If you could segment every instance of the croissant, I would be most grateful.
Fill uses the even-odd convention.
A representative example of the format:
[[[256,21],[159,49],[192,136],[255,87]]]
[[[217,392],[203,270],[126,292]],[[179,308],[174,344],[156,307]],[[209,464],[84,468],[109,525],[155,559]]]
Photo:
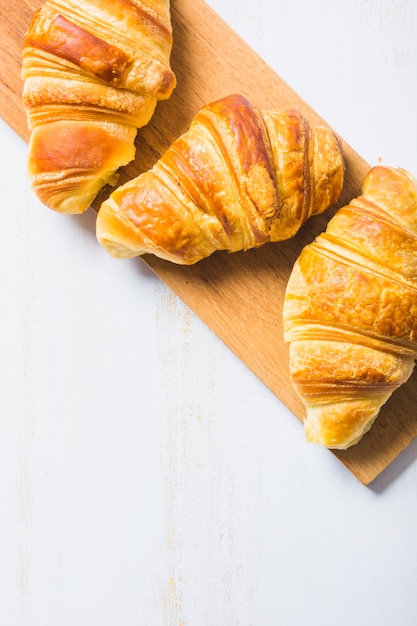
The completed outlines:
[[[307,439],[330,448],[345,449],[357,443],[371,427],[382,406],[399,386],[406,382],[412,372],[417,354],[417,180],[406,170],[377,166],[369,171],[363,182],[362,195],[337,212],[328,224],[326,232],[319,235],[314,242],[304,248],[294,266],[287,287],[284,302],[284,340],[289,343],[291,380],[306,408],[305,429]]]
[[[340,141],[333,132],[323,126],[312,126],[298,111],[258,111],[242,95],[234,94],[203,107],[193,119],[188,131],[174,142],[153,168],[115,190],[99,209],[97,221],[97,239],[110,255],[123,259],[149,253],[179,264],[192,264],[210,255],[216,250],[239,251],[292,237],[310,216],[320,213],[337,201],[343,185],[344,163]]]
[[[35,12],[24,42],[22,54],[23,102],[31,132],[28,160],[28,173],[35,193],[45,205],[60,212],[80,213],[86,210],[104,185],[115,184],[117,169],[134,159],[136,130],[148,123],[159,100],[169,98],[177,82],[169,64],[172,42],[172,32],[168,0],[49,0]]]

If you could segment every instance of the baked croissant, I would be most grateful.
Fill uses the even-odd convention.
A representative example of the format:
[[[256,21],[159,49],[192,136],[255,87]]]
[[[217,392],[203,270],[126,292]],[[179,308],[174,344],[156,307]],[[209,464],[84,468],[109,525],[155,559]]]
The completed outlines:
[[[304,248],[295,264],[287,286],[284,307],[284,338],[290,345],[290,369],[292,382],[306,408],[305,431],[308,440],[330,448],[345,449],[358,442],[371,427],[381,407],[398,387],[407,381],[412,372],[417,353],[417,180],[405,170],[378,166],[370,170],[363,183],[362,195],[337,212],[328,225],[327,230],[312,243]]]
[[[54,210],[70,213],[80,213],[86,210],[104,184],[115,184],[117,169],[134,159],[136,130],[148,123],[159,100],[170,98],[176,80],[169,63],[172,44],[172,32],[168,0],[50,0],[35,12],[24,42],[22,55],[23,103],[27,113],[29,127],[32,131],[29,146],[28,171],[34,190],[42,202]]]
[[[296,111],[258,111],[241,95],[231,95],[206,106],[195,116],[188,131],[174,142],[153,168],[115,190],[99,209],[97,223],[97,239],[112,256],[124,258],[150,253],[178,264],[193,264],[218,250],[239,251],[292,237],[310,216],[320,213],[336,202],[343,186],[344,164],[340,142],[333,132],[322,126],[312,126]]]

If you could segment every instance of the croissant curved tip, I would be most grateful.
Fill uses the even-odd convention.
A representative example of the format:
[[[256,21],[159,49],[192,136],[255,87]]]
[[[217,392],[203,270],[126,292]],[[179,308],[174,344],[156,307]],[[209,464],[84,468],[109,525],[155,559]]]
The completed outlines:
[[[383,404],[387,401],[391,394],[385,393],[374,397],[343,400],[330,403],[307,406],[304,424],[307,442],[318,444],[329,449],[344,450],[358,443],[371,428]]]

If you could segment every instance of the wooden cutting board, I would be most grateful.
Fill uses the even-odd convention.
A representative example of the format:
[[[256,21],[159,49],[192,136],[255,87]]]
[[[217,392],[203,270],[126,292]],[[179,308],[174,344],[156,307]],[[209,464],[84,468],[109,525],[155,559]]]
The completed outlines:
[[[230,348],[301,421],[303,417],[303,409],[291,386],[287,363],[287,349],[282,339],[282,308],[285,286],[293,264],[303,246],[324,229],[332,211],[325,215],[312,218],[295,238],[282,244],[271,244],[261,249],[232,255],[218,253],[192,267],[182,267],[148,256],[142,258]],[[136,160],[122,172],[120,182],[137,175],[152,165],[178,135],[186,131],[193,116],[207,102],[234,93],[241,93],[260,108],[297,108],[313,122],[326,123],[201,0],[172,0],[172,16],[174,35],[172,66],[177,76],[178,86],[169,102],[160,103],[150,124],[138,134]],[[386,468],[417,435],[417,376],[416,372],[407,384],[398,390],[383,409],[373,428],[358,445],[344,452],[332,452],[363,484],[368,484]],[[28,139],[26,120],[21,104],[20,56],[23,38],[34,10],[42,3],[38,0],[15,0],[0,7],[0,25],[1,41],[0,114],[24,139]],[[347,165],[346,182],[338,206],[342,206],[359,193],[362,179],[370,166],[343,141]]]

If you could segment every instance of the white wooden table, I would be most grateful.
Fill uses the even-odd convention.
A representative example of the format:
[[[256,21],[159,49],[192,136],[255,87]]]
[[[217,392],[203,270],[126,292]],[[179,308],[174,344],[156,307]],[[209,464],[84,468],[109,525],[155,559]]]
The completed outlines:
[[[81,219],[57,215],[42,207],[29,190],[25,175],[26,145],[0,119],[2,211],[0,338],[0,624],[4,626],[191,626],[414,626],[417,622],[417,440],[369,487],[362,486],[329,452],[305,443],[301,424],[142,262],[114,262],[95,243],[93,214]],[[416,0],[293,0],[211,0],[207,1],[366,161],[405,167],[417,175],[417,5]]]

